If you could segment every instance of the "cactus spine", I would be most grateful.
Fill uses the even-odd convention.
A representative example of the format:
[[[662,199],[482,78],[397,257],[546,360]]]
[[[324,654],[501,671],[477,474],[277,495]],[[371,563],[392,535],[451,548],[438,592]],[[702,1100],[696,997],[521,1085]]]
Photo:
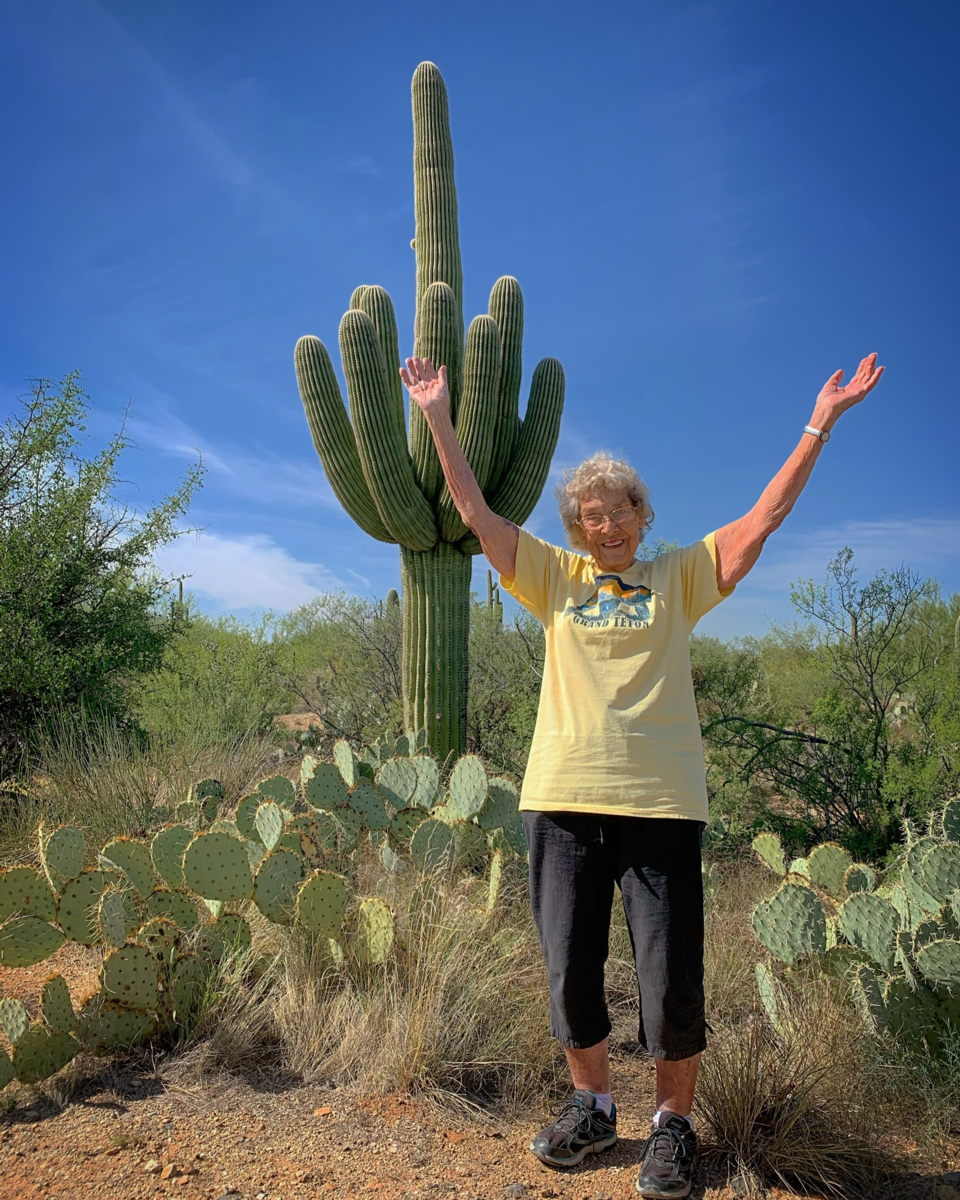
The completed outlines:
[[[462,523],[445,483],[432,437],[418,405],[410,405],[409,432],[404,419],[396,323],[391,299],[382,288],[363,285],[355,291],[340,327],[340,345],[351,411],[348,418],[329,356],[317,337],[300,338],[295,355],[298,382],[312,438],[334,492],[349,515],[372,537],[401,546],[404,719],[410,737],[425,729],[428,744],[443,759],[452,750],[462,754],[465,745],[470,584],[473,555],[480,551],[479,541]],[[419,65],[412,81],[417,281],[414,353],[447,366],[453,418],[458,438],[492,509],[513,522],[524,522],[541,494],[557,439],[564,394],[564,373],[557,359],[543,359],[534,372],[525,417],[518,417],[524,304],[517,280],[505,276],[494,284],[487,314],[475,317],[464,340],[462,281],[453,154],[446,89],[438,68],[428,61]]]

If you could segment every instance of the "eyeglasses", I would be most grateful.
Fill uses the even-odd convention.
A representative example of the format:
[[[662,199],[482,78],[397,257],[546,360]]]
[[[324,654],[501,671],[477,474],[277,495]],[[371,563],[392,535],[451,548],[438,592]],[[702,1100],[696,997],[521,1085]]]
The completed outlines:
[[[577,520],[578,524],[586,531],[591,533],[599,531],[608,519],[615,526],[623,527],[636,518],[637,508],[633,505],[626,505],[616,509],[609,514],[590,514]]]

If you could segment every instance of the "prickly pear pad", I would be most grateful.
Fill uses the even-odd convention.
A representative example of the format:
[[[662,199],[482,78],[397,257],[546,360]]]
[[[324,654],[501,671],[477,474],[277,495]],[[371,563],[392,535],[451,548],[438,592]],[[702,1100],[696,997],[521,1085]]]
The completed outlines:
[[[876,873],[868,864],[860,863],[853,863],[846,871],[844,877],[844,889],[847,894],[864,891],[872,892],[876,886],[877,878]]]
[[[752,842],[752,848],[764,864],[779,875],[785,875],[787,870],[785,856],[779,837],[775,833],[763,832],[755,837]]]
[[[252,894],[253,886],[248,857],[242,842],[226,833],[212,832],[197,834],[186,849],[183,861],[184,876],[187,886],[205,899],[224,901],[247,899]]]
[[[279,848],[266,856],[257,873],[254,891],[254,899],[259,909],[268,920],[285,924],[291,921],[297,889],[303,877],[304,865],[300,856]]]
[[[158,970],[162,972],[168,972],[175,958],[181,941],[182,932],[174,923],[161,917],[150,920],[137,932],[136,939],[138,945],[149,952]]]
[[[48,979],[43,986],[40,999],[41,1012],[44,1020],[51,1029],[63,1033],[72,1033],[77,1028],[77,1018],[73,1009],[68,986],[62,975],[56,975]]]
[[[495,778],[490,780],[487,800],[477,817],[477,822],[481,828],[488,831],[505,825],[517,815],[519,804],[519,797],[516,787],[511,781],[504,778]]]
[[[183,882],[182,860],[184,852],[193,836],[192,831],[183,825],[172,824],[165,827],[156,834],[151,844],[151,858],[158,873],[167,885],[172,888],[179,888]]]
[[[265,801],[259,805],[255,818],[255,823],[260,839],[266,848],[268,852],[275,849],[284,831],[284,816],[279,805],[272,801]]]
[[[297,895],[297,920],[320,937],[335,937],[339,934],[348,901],[348,892],[345,882],[338,876],[330,872],[318,871],[301,886]]]
[[[208,967],[197,955],[186,955],[178,960],[175,966],[171,989],[172,1004],[176,1016],[181,1019],[195,1013],[202,999],[208,976]]]
[[[0,966],[11,968],[32,966],[56,952],[66,939],[60,930],[32,915],[11,917],[0,926]]]
[[[53,888],[57,889],[63,880],[75,878],[82,871],[85,854],[85,842],[80,830],[70,826],[61,826],[47,833],[41,823],[38,829],[41,863]]]
[[[358,781],[358,775],[355,755],[349,744],[343,738],[334,743],[333,754],[334,763],[347,787],[353,787]]]
[[[273,800],[281,807],[292,808],[296,800],[296,790],[293,783],[283,775],[275,775],[260,781],[257,786],[257,790],[263,798]]]
[[[418,826],[411,840],[410,847],[412,859],[422,872],[427,873],[450,866],[455,856],[455,841],[453,831],[442,821],[428,818]]]
[[[38,1023],[33,1026],[14,1050],[13,1061],[17,1079],[25,1083],[34,1083],[50,1077],[69,1063],[80,1050],[80,1045],[69,1034],[53,1031]]]
[[[426,754],[417,754],[410,760],[417,773],[417,784],[410,802],[410,807],[419,807],[425,809],[431,809],[436,802],[440,788],[440,777],[439,766],[434,758]]]
[[[924,854],[920,861],[917,873],[921,884],[925,891],[940,904],[949,898],[953,891],[960,887],[960,846],[952,842],[935,845]]]
[[[6,1051],[0,1048],[0,1091],[15,1078],[16,1073],[11,1060]]]
[[[119,871],[137,890],[142,897],[147,896],[154,886],[153,866],[149,850],[145,845],[128,838],[118,838],[107,844],[100,853],[100,864],[103,869]]]
[[[146,899],[144,909],[147,918],[168,917],[183,931],[190,931],[198,925],[199,917],[196,906],[189,897],[180,892],[160,888],[153,891]]]
[[[411,808],[399,811],[392,819],[389,828],[391,836],[398,842],[403,843],[409,841],[417,828],[427,817],[426,811],[421,808]]]
[[[257,810],[264,799],[257,791],[241,799],[237,806],[235,817],[238,832],[244,838],[260,842],[260,836],[256,828],[255,818]]]
[[[141,1009],[154,1009],[159,999],[157,974],[154,956],[147,948],[137,945],[127,945],[110,953],[102,962],[99,974],[101,989],[105,997],[128,1008]]]
[[[228,913],[220,916],[215,923],[215,932],[219,935],[226,952],[244,952],[250,949],[252,942],[252,934],[248,922],[238,914]]]
[[[789,966],[809,954],[825,952],[827,939],[825,914],[820,900],[810,887],[787,880],[770,899],[758,905],[753,916],[754,932],[763,945]]]
[[[929,942],[918,950],[916,960],[919,970],[929,982],[942,987],[954,994],[960,993],[960,940],[942,938]]]
[[[362,782],[349,793],[347,800],[350,806],[363,820],[364,825],[368,828],[377,830],[386,828],[390,822],[381,796],[377,789],[366,782]]]
[[[893,968],[897,932],[900,927],[900,915],[889,901],[871,892],[862,891],[853,893],[845,902],[839,913],[840,930],[847,941],[865,951],[883,969],[889,972]]]
[[[330,812],[345,803],[347,794],[344,779],[335,765],[319,763],[316,767],[311,777],[304,782],[303,789],[306,802],[315,809]]]
[[[393,758],[384,763],[377,776],[377,784],[383,796],[394,811],[404,809],[412,803],[419,779],[417,767],[409,758]]]
[[[359,934],[361,951],[365,960],[373,965],[383,962],[389,954],[393,944],[395,933],[395,923],[391,910],[384,900],[378,897],[366,898],[361,902],[359,914]]]
[[[114,947],[122,947],[126,940],[126,931],[124,915],[123,895],[113,887],[109,887],[102,893],[98,906],[98,927],[100,936],[105,943]]]
[[[0,1000],[0,1027],[7,1038],[13,1045],[18,1044],[27,1033],[30,1025],[29,1013],[23,1003],[19,1000],[8,997]]]
[[[829,841],[818,845],[808,854],[809,876],[814,885],[834,896],[839,896],[843,890],[844,875],[853,862],[850,854],[840,845]]]
[[[449,820],[469,820],[481,811],[487,799],[488,783],[486,772],[480,759],[474,755],[464,755],[458,760],[451,773],[449,785],[449,796],[445,808],[445,818]]]
[[[57,922],[66,937],[85,945],[93,945],[99,935],[97,913],[100,896],[107,882],[104,872],[97,870],[87,870],[65,884],[58,900]]]
[[[79,1035],[83,1048],[94,1054],[106,1054],[127,1049],[137,1044],[154,1030],[155,1019],[151,1013],[126,1008],[115,1002],[107,1000],[98,992],[82,1006],[79,1018]]]
[[[36,869],[25,866],[16,866],[0,871],[0,922],[14,914],[33,915],[45,921],[53,921],[56,916],[56,901],[47,883]]]

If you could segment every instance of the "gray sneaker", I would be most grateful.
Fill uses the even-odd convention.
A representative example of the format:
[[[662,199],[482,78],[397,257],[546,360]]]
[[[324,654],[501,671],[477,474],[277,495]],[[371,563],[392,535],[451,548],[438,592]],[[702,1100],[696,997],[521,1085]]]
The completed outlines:
[[[644,1147],[636,1187],[641,1196],[650,1200],[671,1200],[688,1196],[692,1188],[692,1176],[697,1150],[697,1136],[685,1118],[664,1111],[661,1124],[654,1128]]]
[[[615,1105],[609,1117],[602,1109],[597,1108],[595,1096],[588,1091],[577,1089],[569,1101],[557,1111],[555,1122],[540,1131],[531,1144],[530,1149],[539,1160],[554,1167],[567,1167],[579,1164],[586,1155],[601,1153],[617,1142]]]

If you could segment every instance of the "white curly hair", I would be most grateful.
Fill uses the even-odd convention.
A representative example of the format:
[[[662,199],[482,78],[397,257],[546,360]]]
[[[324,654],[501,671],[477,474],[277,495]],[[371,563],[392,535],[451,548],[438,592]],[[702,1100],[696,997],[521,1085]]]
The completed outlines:
[[[616,458],[604,451],[597,451],[578,466],[564,471],[556,488],[561,518],[571,547],[579,551],[587,550],[587,545],[581,528],[578,524],[581,500],[601,489],[626,492],[633,504],[637,507],[641,543],[654,521],[654,511],[650,502],[650,491],[637,472],[626,461]]]

